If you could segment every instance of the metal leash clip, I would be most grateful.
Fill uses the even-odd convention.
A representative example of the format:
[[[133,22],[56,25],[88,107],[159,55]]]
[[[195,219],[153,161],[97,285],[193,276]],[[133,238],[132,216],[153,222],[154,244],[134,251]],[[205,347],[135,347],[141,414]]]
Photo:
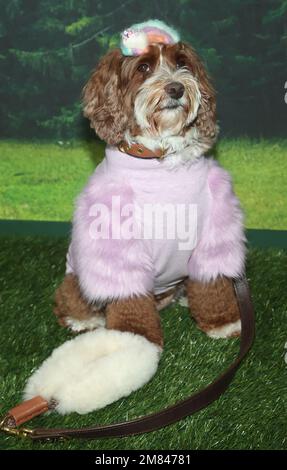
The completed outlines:
[[[0,431],[1,431],[9,435],[20,437],[28,437],[35,432],[31,429],[24,427],[20,428],[14,427],[9,426],[8,422],[9,418],[8,414],[1,420],[0,425]]]

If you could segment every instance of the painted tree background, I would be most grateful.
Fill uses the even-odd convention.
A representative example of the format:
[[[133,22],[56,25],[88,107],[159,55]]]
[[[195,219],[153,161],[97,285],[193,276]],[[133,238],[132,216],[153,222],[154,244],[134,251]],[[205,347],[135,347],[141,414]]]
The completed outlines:
[[[80,92],[92,69],[108,48],[117,45],[119,31],[132,24],[151,18],[159,18],[177,28],[180,32],[183,40],[190,42],[198,51],[207,65],[218,92],[219,118],[222,131],[225,135],[243,135],[258,136],[283,135],[286,128],[287,106],[284,101],[284,87],[287,80],[287,0],[165,0],[140,2],[136,0],[117,1],[107,0],[0,0],[0,131],[2,137],[23,138],[60,138],[85,137],[90,136],[88,123],[81,117]]]

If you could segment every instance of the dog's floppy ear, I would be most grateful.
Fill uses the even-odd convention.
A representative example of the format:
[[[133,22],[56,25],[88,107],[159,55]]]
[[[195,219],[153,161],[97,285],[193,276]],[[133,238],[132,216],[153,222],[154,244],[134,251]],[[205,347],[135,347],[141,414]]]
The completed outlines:
[[[120,75],[122,56],[120,49],[114,49],[105,55],[100,61],[83,90],[83,94],[84,116],[90,120],[90,126],[94,128],[99,137],[104,140],[109,144],[114,145],[118,144],[123,138],[128,123],[128,119],[123,110],[122,95],[120,85]]]
[[[218,127],[216,121],[216,94],[204,65],[192,47],[185,43],[181,43],[181,47],[186,57],[191,70],[198,82],[199,89],[201,94],[201,102],[197,117],[194,124],[198,129],[201,136],[207,139],[215,140],[218,132]]]

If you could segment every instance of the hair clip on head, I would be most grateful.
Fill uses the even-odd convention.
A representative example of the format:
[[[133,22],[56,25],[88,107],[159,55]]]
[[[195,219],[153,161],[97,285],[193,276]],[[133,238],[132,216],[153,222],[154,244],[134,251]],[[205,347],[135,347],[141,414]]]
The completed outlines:
[[[157,43],[170,44],[176,44],[180,39],[178,33],[173,29],[169,27],[159,20],[150,20],[146,22],[134,25],[130,28],[124,31],[121,35],[121,49],[124,56],[137,56],[146,52],[149,45]]]

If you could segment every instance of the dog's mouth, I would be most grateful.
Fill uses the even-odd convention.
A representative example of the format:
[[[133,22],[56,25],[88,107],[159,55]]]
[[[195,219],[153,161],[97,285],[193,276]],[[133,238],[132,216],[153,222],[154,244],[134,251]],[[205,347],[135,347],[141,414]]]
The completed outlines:
[[[174,110],[179,108],[183,108],[183,105],[179,103],[173,103],[169,104],[160,108],[161,111],[166,110]]]
[[[170,111],[176,109],[183,108],[183,105],[180,103],[176,103],[172,102],[174,103],[169,103],[164,106],[163,105],[160,109],[160,111]]]

